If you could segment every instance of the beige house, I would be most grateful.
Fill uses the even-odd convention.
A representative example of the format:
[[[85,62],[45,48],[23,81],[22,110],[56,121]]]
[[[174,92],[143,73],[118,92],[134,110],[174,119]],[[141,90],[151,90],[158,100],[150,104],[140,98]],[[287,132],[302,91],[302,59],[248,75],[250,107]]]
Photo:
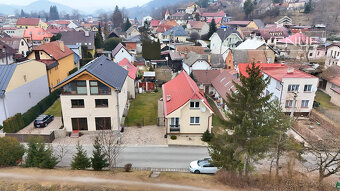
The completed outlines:
[[[135,81],[137,74],[138,68],[129,62],[128,59],[124,58],[123,60],[118,63],[121,66],[127,70],[129,71],[127,79],[126,77],[127,89],[128,95],[126,96],[130,99],[135,99],[136,95],[136,81]]]
[[[167,135],[198,135],[200,136],[207,130],[211,131],[212,125],[212,116],[214,112],[208,103],[204,96],[203,91],[200,91],[195,82],[190,78],[186,72],[182,71],[179,75],[170,81],[166,83],[162,86],[163,94],[163,104],[166,132]]]
[[[326,93],[331,97],[331,98],[330,102],[340,107],[340,66],[335,65],[328,68],[323,72],[321,78],[323,79],[322,80],[319,87]]]
[[[340,43],[333,43],[327,47],[326,54],[325,68],[332,67],[330,66],[336,65],[340,66]]]
[[[64,126],[68,132],[107,130],[120,130],[121,121],[127,102],[127,88],[126,79],[129,72],[104,56],[102,56],[92,61],[57,85],[56,88],[62,88],[62,94],[60,95],[63,118]]]

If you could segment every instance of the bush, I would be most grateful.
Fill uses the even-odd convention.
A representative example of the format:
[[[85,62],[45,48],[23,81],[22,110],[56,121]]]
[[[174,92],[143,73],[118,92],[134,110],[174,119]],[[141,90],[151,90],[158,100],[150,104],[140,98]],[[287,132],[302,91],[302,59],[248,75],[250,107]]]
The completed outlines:
[[[15,115],[14,116],[9,118],[3,122],[3,124],[4,132],[9,133],[15,133],[25,127],[25,125],[21,114],[19,113]]]
[[[0,130],[4,128],[2,127],[4,126],[0,125]]]
[[[175,135],[171,135],[171,137],[169,137],[173,140],[176,140],[177,138],[177,136]]]
[[[99,141],[99,139],[97,136],[95,142],[93,146],[94,148],[92,158],[91,157],[92,168],[97,171],[101,171],[104,168],[109,166],[109,165],[106,158],[104,153],[102,151],[102,146]]]
[[[76,72],[77,70],[78,72],[78,68],[76,66],[75,68],[69,71],[69,75],[70,75]]]
[[[212,140],[212,135],[208,130],[208,128],[203,134],[201,140],[205,142],[210,142],[211,138]]]
[[[22,161],[23,156],[25,152],[24,146],[20,144],[18,140],[16,138],[8,137],[2,137],[4,138],[0,138],[0,166],[3,167],[10,166],[14,166],[18,164],[18,162]]]
[[[46,146],[42,138],[43,137],[30,137],[28,141],[28,145],[27,156],[25,162],[25,166],[28,167],[35,167],[53,169],[58,163],[57,157],[53,156],[53,151],[51,147],[46,148]]]
[[[124,165],[124,168],[125,172],[131,172],[132,166],[132,164],[130,163],[128,163]]]
[[[113,38],[106,39],[104,42],[104,46],[103,46],[106,51],[112,51],[118,44],[122,42],[122,39],[115,37],[111,37]]]
[[[94,59],[92,58],[82,58],[84,59],[80,59],[80,67],[82,67]]]
[[[74,169],[81,170],[85,170],[87,168],[91,167],[91,163],[89,157],[88,159],[87,154],[86,152],[80,144],[78,142],[77,147],[77,152],[73,157],[72,163],[71,164],[71,168]]]

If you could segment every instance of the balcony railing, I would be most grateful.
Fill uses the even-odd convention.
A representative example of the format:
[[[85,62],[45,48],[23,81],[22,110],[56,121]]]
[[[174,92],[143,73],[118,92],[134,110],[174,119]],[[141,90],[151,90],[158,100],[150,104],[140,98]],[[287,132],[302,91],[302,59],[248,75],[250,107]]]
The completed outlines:
[[[170,132],[179,131],[180,131],[180,125],[170,125]]]

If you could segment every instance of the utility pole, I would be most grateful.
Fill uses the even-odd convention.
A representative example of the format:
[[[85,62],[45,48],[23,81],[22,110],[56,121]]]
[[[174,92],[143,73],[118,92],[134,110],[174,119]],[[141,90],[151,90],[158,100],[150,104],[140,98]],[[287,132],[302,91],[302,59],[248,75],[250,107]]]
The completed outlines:
[[[120,121],[119,106],[119,92],[120,91],[116,90],[116,94],[117,108],[117,117],[118,133],[118,144],[121,144],[121,136]]]

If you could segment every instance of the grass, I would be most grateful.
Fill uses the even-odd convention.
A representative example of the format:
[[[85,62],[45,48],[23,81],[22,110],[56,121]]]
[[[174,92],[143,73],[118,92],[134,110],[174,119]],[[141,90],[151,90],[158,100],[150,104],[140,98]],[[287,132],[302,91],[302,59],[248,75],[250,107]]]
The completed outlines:
[[[162,95],[161,91],[159,91],[155,93],[154,92],[150,93],[138,94],[136,97],[136,99],[131,101],[131,103],[128,114],[125,120],[125,126],[137,126],[138,124],[143,125],[156,125],[157,123],[158,109],[158,100]]]
[[[52,106],[46,110],[44,114],[48,115],[52,115],[55,116],[60,117],[62,116],[61,107],[61,102],[59,98],[58,100],[56,100]]]
[[[213,115],[212,120],[212,124],[214,128],[215,129],[219,129],[225,126],[226,122],[222,117],[221,115],[220,117],[220,111],[219,113],[218,109],[214,103],[212,99],[207,98],[209,104],[212,108],[215,114]]]
[[[317,91],[316,94],[315,101],[319,102],[320,103],[320,107],[322,107],[324,109],[339,109],[339,108],[330,102],[331,97],[325,93],[321,91]]]

